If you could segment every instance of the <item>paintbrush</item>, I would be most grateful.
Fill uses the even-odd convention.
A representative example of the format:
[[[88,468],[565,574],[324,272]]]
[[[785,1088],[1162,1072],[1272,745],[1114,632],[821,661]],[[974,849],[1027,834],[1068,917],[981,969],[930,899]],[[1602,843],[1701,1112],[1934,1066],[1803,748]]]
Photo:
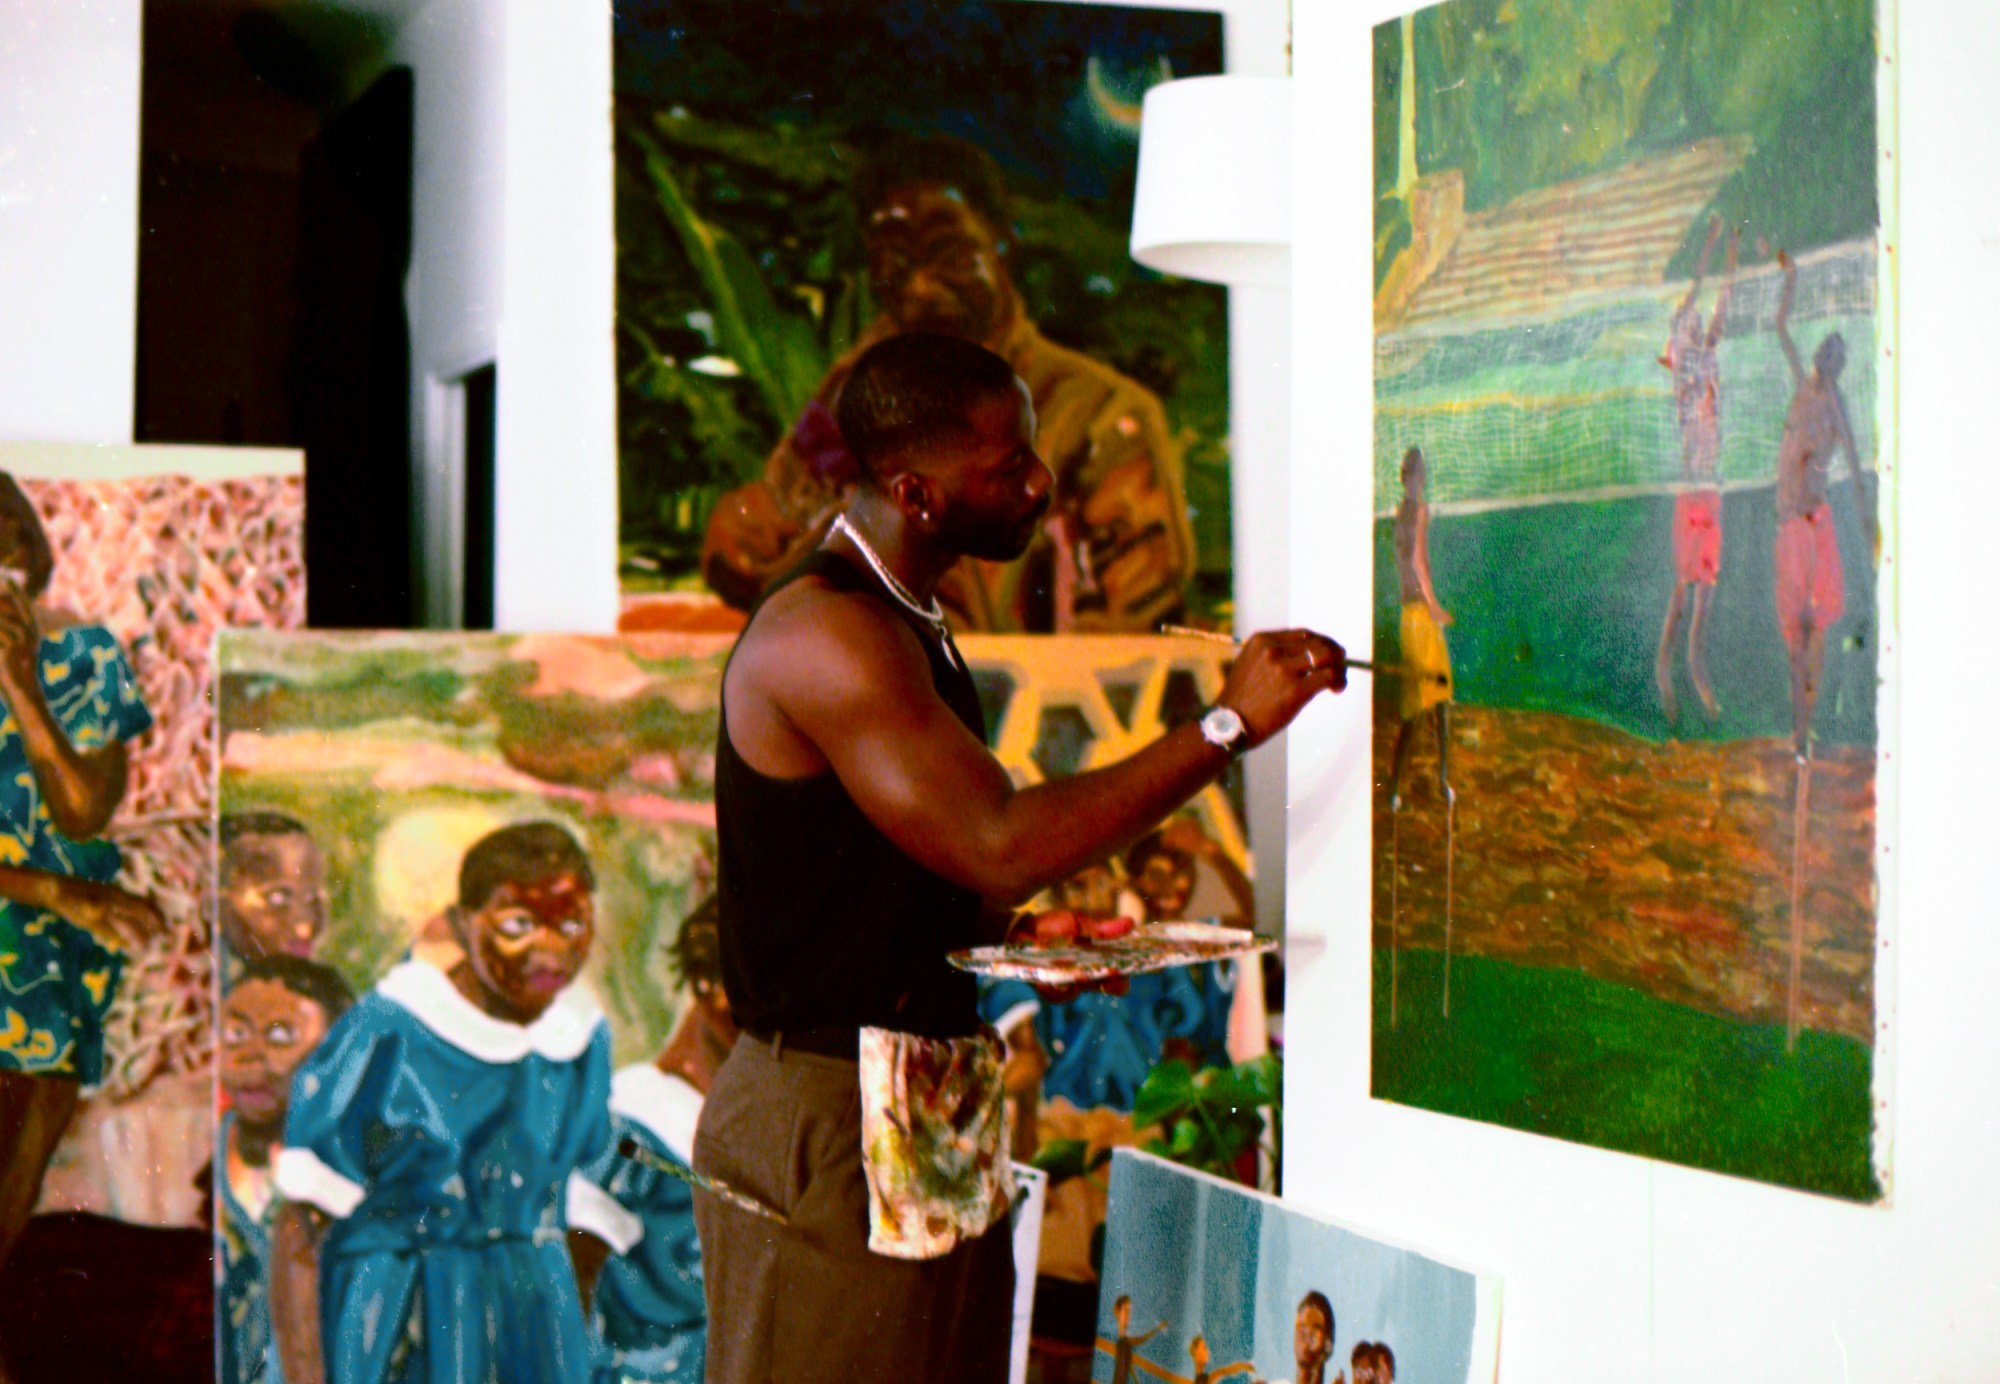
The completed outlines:
[[[1233,650],[1240,649],[1240,642],[1228,634],[1173,624],[1162,624],[1159,628],[1160,634],[1192,638],[1228,646]],[[1345,660],[1345,667],[1352,669],[1359,669],[1386,676],[1402,676],[1406,671],[1401,664],[1383,663],[1350,657]],[[1431,673],[1420,675],[1441,683],[1448,681],[1442,674]]]
[[[675,1161],[664,1158],[627,1137],[619,1142],[618,1151],[621,1156],[684,1182],[696,1189],[713,1195],[746,1212],[788,1227],[788,1218],[758,1199],[720,1179],[698,1173]]]

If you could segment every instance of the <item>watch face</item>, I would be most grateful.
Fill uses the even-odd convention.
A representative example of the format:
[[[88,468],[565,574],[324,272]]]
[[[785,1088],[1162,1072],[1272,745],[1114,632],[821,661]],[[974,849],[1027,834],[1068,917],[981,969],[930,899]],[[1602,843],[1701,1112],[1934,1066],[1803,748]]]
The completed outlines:
[[[1218,706],[1207,712],[1201,720],[1200,727],[1205,739],[1219,747],[1230,748],[1244,735],[1244,726],[1240,716],[1230,708]]]

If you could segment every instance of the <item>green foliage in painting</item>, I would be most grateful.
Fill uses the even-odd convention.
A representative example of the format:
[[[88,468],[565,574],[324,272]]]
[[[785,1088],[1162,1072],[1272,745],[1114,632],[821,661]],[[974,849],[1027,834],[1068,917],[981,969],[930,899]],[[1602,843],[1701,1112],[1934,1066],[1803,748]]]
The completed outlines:
[[[1242,1157],[1264,1145],[1266,1109],[1276,1118],[1282,1098],[1282,1066],[1277,1056],[1267,1055],[1231,1066],[1208,1066],[1197,1072],[1180,1060],[1163,1061],[1150,1072],[1137,1093],[1131,1120],[1136,1131],[1157,1130],[1143,1145],[1146,1150],[1188,1167],[1235,1181]],[[1111,1160],[1111,1150],[1077,1138],[1046,1140],[1032,1162],[1049,1176],[1051,1187],[1098,1172]]]
[[[1152,1069],[1136,1096],[1132,1118],[1135,1128],[1160,1131],[1142,1145],[1147,1151],[1216,1176],[1234,1179],[1242,1156],[1260,1146],[1266,1127],[1262,1109],[1278,1105],[1282,1089],[1281,1069],[1277,1057],[1268,1055],[1232,1066],[1205,1067],[1198,1073],[1181,1061],[1169,1060]]]
[[[1404,73],[1399,22],[1375,30],[1375,187],[1378,198],[1400,207],[1396,155],[1402,82],[1415,82],[1418,173],[1463,172],[1469,213],[1501,204],[1527,192],[1711,136],[1748,136],[1752,157],[1718,195],[1716,208],[1728,220],[1752,225],[1795,252],[1870,232],[1877,223],[1873,86],[1876,50],[1872,0],[1817,0],[1810,8],[1758,0],[1455,0],[1415,15],[1414,73]],[[1667,276],[1690,273],[1706,218],[1697,221]],[[1398,251],[1378,207],[1377,282]]]
[[[1048,1175],[1052,1187],[1081,1176],[1095,1172],[1111,1160],[1110,1148],[1100,1148],[1093,1152],[1088,1141],[1074,1138],[1060,1138],[1046,1141],[1037,1151],[1031,1164]]]
[[[769,131],[709,122],[685,111],[638,109],[620,116],[618,148],[620,449],[622,558],[630,573],[691,573],[712,506],[725,491],[758,475],[766,454],[807,401],[830,362],[850,345],[870,312],[849,217],[839,148],[780,124]]]

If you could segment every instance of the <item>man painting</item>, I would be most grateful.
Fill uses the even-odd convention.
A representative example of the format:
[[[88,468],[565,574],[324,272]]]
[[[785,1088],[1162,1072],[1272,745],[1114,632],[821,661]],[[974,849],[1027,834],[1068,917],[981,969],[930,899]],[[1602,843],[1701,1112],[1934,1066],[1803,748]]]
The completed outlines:
[[[1815,350],[1810,371],[1805,369],[1787,327],[1796,292],[1797,266],[1782,250],[1777,257],[1785,276],[1775,326],[1795,387],[1780,442],[1776,490],[1775,605],[1789,661],[1794,754],[1801,763],[1809,759],[1812,728],[1824,658],[1825,633],[1845,612],[1845,585],[1840,549],[1828,496],[1831,466],[1836,448],[1844,452],[1853,471],[1852,504],[1872,554],[1878,541],[1872,509],[1863,503],[1860,461],[1838,384],[1846,359],[1846,343],[1838,332],[1829,333]]]
[[[833,365],[804,416],[768,458],[763,478],[725,496],[711,519],[702,559],[704,577],[726,601],[747,609],[770,581],[816,545],[859,475],[829,412],[841,386],[870,346],[901,332],[934,332],[981,344],[1003,357],[1029,388],[1040,427],[1037,444],[1055,479],[1047,519],[1014,557],[966,556],[939,584],[939,594],[959,629],[995,631],[1149,631],[1181,610],[1183,585],[1195,570],[1194,541],[1183,490],[1182,461],[1156,395],[1098,361],[1049,341],[1027,318],[1011,277],[1012,219],[1001,175],[986,154],[964,141],[940,136],[893,143],[862,166],[852,185],[874,294],[883,311],[851,352]]]
[[[1014,1268],[1005,1218],[978,1232],[945,1224],[923,1253],[892,1258],[869,1249],[877,1188],[861,1155],[863,1035],[959,1056],[980,1046],[974,979],[948,965],[949,951],[1002,940],[1009,928],[984,903],[1014,904],[1127,847],[1225,770],[1236,752],[1276,734],[1317,694],[1345,686],[1344,652],[1306,630],[1257,635],[1247,642],[1211,711],[1113,766],[1020,789],[985,747],[977,692],[936,598],[944,575],[967,556],[1005,565],[1027,550],[1057,482],[1035,450],[1036,413],[1029,388],[1005,359],[956,336],[918,332],[884,339],[857,359],[838,396],[838,424],[860,473],[826,543],[762,599],[723,674],[716,794],[724,986],[743,1035],[716,1076],[697,1130],[694,1165],[775,1207],[792,1222],[781,1231],[713,1197],[696,1199],[710,1312],[708,1378],[718,1384],[777,1378],[997,1381],[1008,1375]],[[978,1100],[1000,1102],[998,1054],[988,1053],[994,1081]]]
[[[1722,547],[1722,512],[1716,472],[1720,446],[1718,345],[1737,264],[1738,230],[1731,230],[1725,279],[1705,330],[1695,303],[1722,225],[1720,218],[1712,218],[1693,281],[1672,319],[1669,343],[1659,362],[1672,372],[1686,488],[1676,495],[1673,522],[1674,589],[1662,628],[1656,663],[1656,681],[1664,711],[1670,723],[1679,717],[1672,659],[1684,606],[1690,607],[1687,658],[1689,675],[1705,713],[1712,719],[1719,713],[1704,661],[1704,626],[1719,575]]]

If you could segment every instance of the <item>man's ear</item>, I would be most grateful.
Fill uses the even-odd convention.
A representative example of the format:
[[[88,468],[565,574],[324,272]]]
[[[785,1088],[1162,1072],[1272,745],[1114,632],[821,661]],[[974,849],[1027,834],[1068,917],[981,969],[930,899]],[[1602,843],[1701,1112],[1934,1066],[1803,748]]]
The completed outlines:
[[[916,471],[906,470],[897,474],[889,483],[887,491],[907,520],[926,526],[933,520],[937,508],[931,481]]]

